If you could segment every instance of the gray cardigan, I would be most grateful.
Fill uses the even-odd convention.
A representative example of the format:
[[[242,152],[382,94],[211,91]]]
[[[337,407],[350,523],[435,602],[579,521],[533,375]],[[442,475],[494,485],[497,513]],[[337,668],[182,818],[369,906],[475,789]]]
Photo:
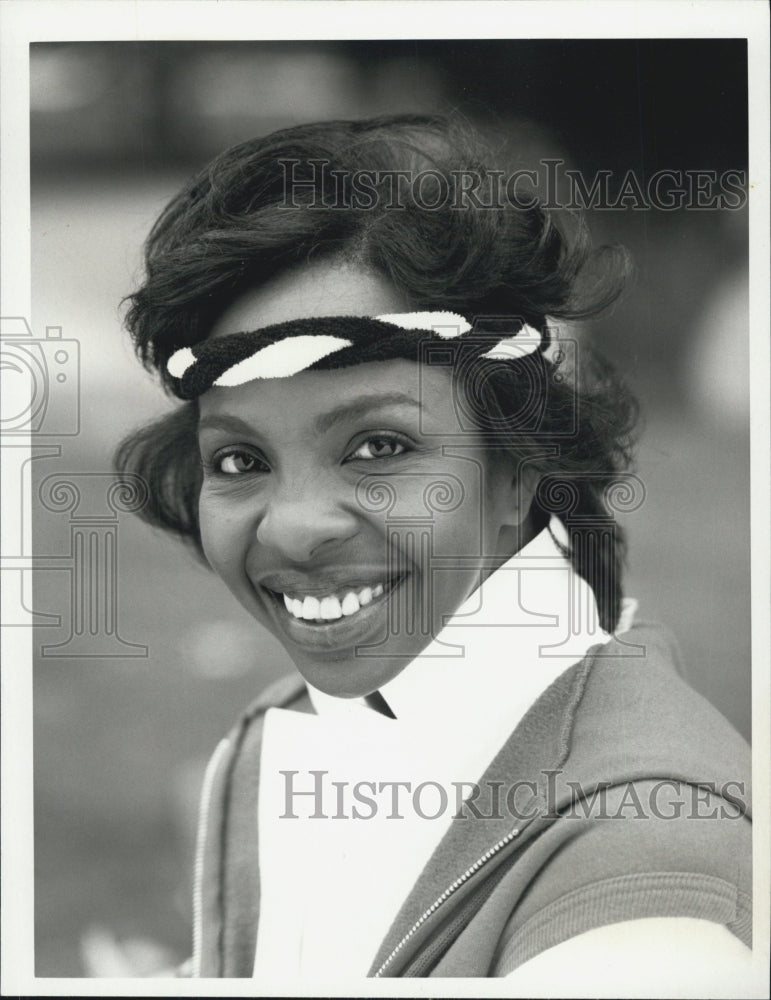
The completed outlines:
[[[641,917],[686,916],[721,922],[746,943],[751,944],[751,849],[749,749],[728,722],[678,675],[674,647],[660,628],[640,625],[589,654],[559,677],[544,693],[516,727],[480,780],[481,794],[471,807],[456,817],[403,904],[371,965],[370,976],[500,977],[547,948],[597,926]],[[196,879],[194,975],[249,978],[252,974],[259,910],[258,855],[256,833],[260,742],[264,712],[272,705],[312,712],[301,678],[290,677],[272,686],[246,711],[218,755],[200,824]],[[513,811],[503,805],[507,789],[518,785]]]

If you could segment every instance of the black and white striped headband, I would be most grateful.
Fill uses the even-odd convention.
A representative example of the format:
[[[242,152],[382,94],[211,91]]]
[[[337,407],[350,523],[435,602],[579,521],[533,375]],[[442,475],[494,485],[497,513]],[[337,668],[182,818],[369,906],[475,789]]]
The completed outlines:
[[[285,378],[306,371],[336,369],[368,362],[401,358],[416,359],[420,344],[429,341],[444,342],[461,340],[468,342],[479,358],[514,361],[547,348],[549,338],[524,322],[514,334],[498,332],[475,330],[471,339],[472,325],[461,315],[451,312],[413,312],[372,317],[352,316],[309,317],[271,325],[252,331],[235,333],[202,341],[174,352],[165,367],[172,380],[172,390],[180,399],[193,400],[212,387],[234,387],[259,379]]]

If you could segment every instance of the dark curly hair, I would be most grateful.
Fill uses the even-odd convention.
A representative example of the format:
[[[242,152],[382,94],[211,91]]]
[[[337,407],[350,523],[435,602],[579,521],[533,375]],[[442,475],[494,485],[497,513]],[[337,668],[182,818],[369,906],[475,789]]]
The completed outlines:
[[[176,349],[204,340],[218,316],[236,296],[290,266],[318,256],[339,256],[382,272],[407,296],[413,310],[455,310],[470,319],[495,317],[498,323],[514,318],[546,331],[561,321],[591,317],[617,298],[629,268],[625,252],[616,246],[592,250],[583,220],[570,217],[560,223],[534,200],[531,204],[484,202],[480,194],[495,180],[494,157],[478,135],[462,121],[426,116],[400,115],[357,121],[328,121],[284,130],[231,147],[198,173],[164,209],[145,243],[145,283],[129,297],[126,323],[140,360],[171,388],[164,364]],[[521,469],[526,464],[540,479],[533,510],[542,523],[554,511],[568,528],[572,564],[595,590],[602,626],[610,632],[619,620],[625,539],[608,510],[607,490],[630,462],[637,411],[633,397],[607,363],[583,349],[579,369],[568,375],[557,359],[538,354],[523,364],[489,364],[483,373],[475,366],[455,372],[468,399],[473,397],[475,420],[496,448],[504,448]],[[142,475],[149,487],[150,500],[141,513],[145,520],[189,540],[202,555],[197,508],[201,471],[196,442],[197,404],[191,401],[126,439],[116,453],[117,472]],[[464,197],[463,177],[480,178],[476,199]],[[403,178],[421,176],[421,186],[405,185],[394,195],[400,171]],[[288,199],[287,177],[294,183]]]

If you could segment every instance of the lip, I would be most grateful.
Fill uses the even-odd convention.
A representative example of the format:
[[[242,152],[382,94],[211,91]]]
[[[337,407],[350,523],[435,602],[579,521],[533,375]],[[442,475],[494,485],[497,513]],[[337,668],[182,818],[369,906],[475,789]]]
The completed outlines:
[[[273,619],[282,633],[295,645],[316,652],[338,652],[365,643],[383,632],[385,616],[391,596],[398,588],[402,587],[410,574],[406,572],[387,586],[385,592],[353,615],[324,623],[308,622],[296,618],[285,608],[281,594],[263,584],[259,587]],[[317,584],[315,588],[309,588],[305,593],[328,594],[333,592],[332,588],[320,589]],[[351,580],[350,575],[344,583]]]
[[[272,592],[321,597],[337,593],[343,590],[358,590],[386,580],[393,576],[393,572],[381,566],[366,566],[362,564],[353,569],[341,567],[338,571],[327,571],[324,575],[318,574],[308,577],[301,574],[283,573],[272,573],[257,577],[252,576],[252,584]]]

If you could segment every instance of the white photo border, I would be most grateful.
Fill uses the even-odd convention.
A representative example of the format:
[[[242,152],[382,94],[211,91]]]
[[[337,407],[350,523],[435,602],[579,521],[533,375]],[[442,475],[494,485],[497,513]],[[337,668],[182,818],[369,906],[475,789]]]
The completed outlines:
[[[769,921],[769,763],[771,759],[769,581],[771,483],[769,419],[769,372],[771,368],[769,325],[769,15],[767,5],[753,0],[708,0],[660,3],[655,0],[477,1],[469,18],[470,5],[452,0],[381,0],[338,2],[323,0],[137,0],[5,0],[0,5],[0,209],[1,315],[30,317],[29,45],[34,42],[103,41],[328,40],[394,38],[394,26],[405,25],[413,39],[466,38],[472,22],[474,38],[747,38],[748,49],[749,119],[751,450],[753,769],[757,802],[754,839],[755,893],[754,920],[757,992],[742,995],[767,996]],[[254,984],[248,980],[38,978],[34,975],[32,716],[31,629],[2,630],[2,995],[251,996]],[[368,980],[368,996],[504,996],[505,986],[500,980]],[[298,987],[293,995],[361,996],[362,984],[320,984],[314,992]],[[3,490],[18,489],[18,484],[3,482]],[[590,996],[601,996],[595,983]]]

